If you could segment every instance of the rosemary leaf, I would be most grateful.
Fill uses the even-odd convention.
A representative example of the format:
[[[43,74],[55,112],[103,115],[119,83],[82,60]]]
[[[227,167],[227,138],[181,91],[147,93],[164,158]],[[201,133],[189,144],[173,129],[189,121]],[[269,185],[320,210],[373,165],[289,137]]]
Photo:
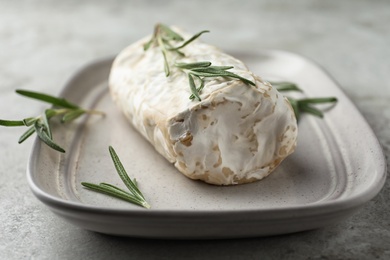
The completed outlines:
[[[31,118],[27,118],[23,119],[23,122],[25,126],[31,126],[40,118],[38,117],[29,117]]]
[[[209,32],[208,30],[204,30],[196,34],[186,41],[181,45],[177,47],[171,48],[167,49],[169,50],[171,50],[175,51],[185,47],[187,45],[199,37],[203,34]]]
[[[72,110],[64,114],[63,118],[62,116],[61,122],[65,123],[76,119],[85,113],[86,112],[82,109],[74,109],[76,110]]]
[[[223,70],[221,71],[228,70],[234,68],[233,66],[211,66],[208,68],[215,70]]]
[[[133,203],[143,207],[150,208],[149,204],[146,203],[141,200],[137,199],[136,197],[127,195],[121,192],[118,192],[117,190],[107,186],[98,185],[91,183],[86,182],[82,182],[81,184],[86,187],[92,190],[105,194]]]
[[[208,61],[201,61],[203,62],[186,63],[175,63],[175,66],[181,69],[186,69],[190,70],[196,68],[200,68],[207,67],[211,66],[212,63]]]
[[[107,183],[103,183],[105,182],[98,184],[102,187],[105,187],[115,190],[115,191],[123,193],[124,195],[133,196],[135,196],[126,191],[111,184]]]
[[[204,81],[201,77],[195,76],[200,80],[201,84],[198,88],[197,91],[197,93],[200,93],[203,89],[205,85]],[[196,96],[193,94],[191,94],[189,98],[190,100],[194,100]]]
[[[137,195],[145,199],[143,195],[138,188],[132,181],[127,174],[117,154],[111,145],[110,147],[109,145],[109,151],[115,167],[120,177],[126,186],[132,193]]]
[[[0,125],[5,126],[11,127],[16,126],[23,126],[25,125],[23,121],[24,120],[0,120]]]
[[[229,77],[238,79],[242,81],[246,84],[252,85],[255,86],[255,83],[234,73],[223,70],[213,70],[215,69],[206,70],[209,68],[200,68],[198,69],[192,69],[191,72],[193,74],[202,77],[219,77],[217,76],[224,77]]]
[[[53,149],[62,153],[65,153],[65,150],[54,142],[50,136],[48,134],[46,128],[45,130],[45,125],[44,125],[38,121],[36,121],[34,125],[35,129],[36,132],[39,138],[46,144]]]
[[[148,50],[150,48],[154,41],[153,42],[153,37],[146,43],[145,43],[143,47],[144,47],[144,51]]]
[[[297,91],[302,92],[302,91],[295,83],[289,82],[270,82],[270,84],[276,87],[280,92],[287,91]]]
[[[298,103],[299,107],[300,110],[304,112],[309,113],[313,115],[317,116],[321,118],[323,117],[323,113],[319,110],[311,106],[307,105],[303,105]]]
[[[199,101],[201,101],[201,99],[199,95],[198,89],[196,87],[192,74],[190,74],[192,73],[188,74],[189,83],[192,94],[190,97],[193,95],[195,99],[196,98]],[[203,80],[202,81],[203,83]]]
[[[170,71],[168,62],[166,53],[167,52],[163,51],[162,52],[164,59],[164,71],[167,78],[170,74]]]
[[[53,105],[66,108],[70,108],[75,109],[73,108],[78,108],[78,106],[62,98],[58,98],[53,96],[41,93],[31,91],[23,90],[16,90],[17,93],[24,96],[42,101],[49,103]]]
[[[314,104],[329,103],[333,103],[337,102],[337,98],[333,97],[323,97],[321,98],[308,98],[299,100],[299,103],[302,104]]]
[[[157,31],[159,31],[159,29],[162,33],[164,38],[168,40],[178,41],[182,41],[184,40],[182,36],[172,30],[167,26],[163,24],[158,24],[157,27]]]
[[[34,126],[32,126],[23,134],[22,135],[19,139],[18,142],[20,144],[23,142],[34,133],[35,133],[36,130]]]
[[[51,109],[47,109],[44,114],[42,118],[42,122],[44,126],[43,131],[47,133],[48,137],[52,140],[52,133],[51,128],[49,124],[49,118],[53,115],[53,111]]]
[[[69,111],[66,109],[47,109],[43,112],[45,112],[45,117],[46,115],[47,119],[49,119],[55,116],[61,114],[66,112],[64,111]]]

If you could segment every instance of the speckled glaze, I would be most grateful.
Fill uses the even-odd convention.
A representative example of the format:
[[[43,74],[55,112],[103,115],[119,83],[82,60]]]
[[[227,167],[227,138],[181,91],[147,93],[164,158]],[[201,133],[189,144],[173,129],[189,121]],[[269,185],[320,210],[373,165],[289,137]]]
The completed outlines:
[[[296,152],[285,160],[271,175],[262,181],[238,186],[220,187],[189,179],[182,175],[169,163],[131,126],[114,105],[107,90],[107,79],[112,60],[103,60],[90,65],[78,73],[64,89],[63,95],[84,106],[104,110],[107,114],[106,118],[90,117],[78,123],[54,130],[55,139],[66,147],[67,154],[61,155],[37,141],[31,154],[28,171],[28,180],[34,194],[54,212],[68,221],[83,228],[108,234],[155,238],[203,239],[263,236],[295,232],[323,227],[344,220],[376,195],[382,187],[386,176],[384,158],[376,138],[359,113],[328,75],[311,62],[294,54],[276,51],[265,51],[256,53],[234,53],[254,71],[270,80],[286,80],[298,82],[308,96],[337,96],[339,100],[337,106],[327,112],[324,120],[304,115],[299,123],[300,128]],[[81,188],[80,181],[107,182],[122,186],[121,182],[115,171],[108,154],[108,145],[112,145],[118,153],[130,175],[136,178],[152,209],[148,210]]]

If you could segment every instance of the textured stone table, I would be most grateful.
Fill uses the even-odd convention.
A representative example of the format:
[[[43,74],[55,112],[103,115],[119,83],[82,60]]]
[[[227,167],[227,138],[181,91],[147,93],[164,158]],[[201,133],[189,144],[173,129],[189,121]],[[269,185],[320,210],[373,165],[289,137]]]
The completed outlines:
[[[46,105],[19,97],[13,91],[18,88],[28,89],[57,94],[70,76],[80,67],[93,60],[115,54],[127,45],[150,32],[156,22],[177,24],[194,32],[204,29],[209,29],[213,32],[207,36],[207,41],[228,50],[264,48],[283,49],[304,55],[322,65],[337,81],[363,114],[377,135],[386,155],[388,166],[390,153],[390,50],[390,3],[385,1],[193,1],[189,3],[182,1],[17,1],[1,0],[0,8],[0,118],[20,118],[40,112]],[[118,258],[147,259],[151,258],[174,259],[240,259],[350,259],[390,259],[390,186],[388,181],[381,193],[350,219],[339,224],[318,230],[276,237],[213,241],[162,241],[105,236],[82,230],[67,223],[55,216],[31,194],[26,180],[25,171],[32,140],[18,146],[17,140],[23,129],[0,128],[0,259],[101,259]]]

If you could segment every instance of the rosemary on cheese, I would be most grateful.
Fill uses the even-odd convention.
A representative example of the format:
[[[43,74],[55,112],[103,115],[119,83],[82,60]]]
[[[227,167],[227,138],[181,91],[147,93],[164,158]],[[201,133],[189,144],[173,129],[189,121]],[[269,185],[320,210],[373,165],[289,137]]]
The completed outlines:
[[[205,84],[204,79],[206,77],[227,77],[236,78],[242,81],[247,84],[254,85],[256,84],[251,81],[238,75],[228,71],[228,70],[233,68],[233,66],[212,66],[212,62],[205,61],[203,62],[187,63],[176,63],[175,66],[183,70],[188,71],[188,76],[190,87],[192,94],[190,97],[191,100],[198,99],[196,100],[201,101],[199,94],[204,87]],[[200,86],[196,87],[195,83],[195,79],[198,79],[200,82]]]
[[[143,46],[145,51],[149,49],[153,44],[159,47],[164,58],[164,70],[167,77],[170,75],[170,71],[168,59],[168,52],[171,51],[176,53],[181,56],[185,56],[185,54],[179,50],[181,49],[199,37],[204,33],[209,32],[210,31],[204,30],[196,34],[189,39],[185,41],[183,37],[179,34],[175,32],[167,26],[163,24],[156,24],[152,38]],[[181,42],[181,44],[177,46],[173,46],[173,42]]]
[[[200,93],[204,86],[204,78],[209,77],[227,77],[239,79],[246,84],[255,85],[255,83],[236,74],[229,71],[228,70],[233,68],[233,66],[212,66],[211,62],[207,61],[199,61],[201,62],[187,63],[175,63],[176,67],[185,71],[187,71],[191,93],[192,93],[189,98],[192,100],[196,99],[201,102]],[[156,24],[152,38],[144,45],[144,51],[148,50],[153,44],[159,47],[162,53],[164,60],[164,70],[167,77],[170,75],[170,70],[168,58],[168,52],[171,51],[176,53],[183,57],[186,55],[179,50],[181,49],[205,33],[210,31],[204,30],[194,35],[189,39],[185,41],[183,37],[179,34],[163,24]],[[184,42],[178,46],[174,46],[174,43],[181,43],[179,42]],[[197,88],[195,81],[201,81]]]

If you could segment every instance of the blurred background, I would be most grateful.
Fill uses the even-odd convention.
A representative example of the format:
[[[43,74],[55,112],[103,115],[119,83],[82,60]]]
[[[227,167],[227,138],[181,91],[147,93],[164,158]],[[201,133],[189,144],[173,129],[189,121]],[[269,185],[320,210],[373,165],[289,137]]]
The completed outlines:
[[[81,67],[92,61],[114,55],[133,42],[151,33],[156,22],[179,26],[192,33],[205,29],[211,30],[201,38],[227,51],[232,50],[248,51],[260,49],[280,49],[300,54],[314,61],[326,70],[334,78],[363,114],[378,137],[388,159],[390,152],[390,79],[390,1],[381,0],[360,0],[322,1],[318,0],[236,1],[174,1],[76,0],[60,1],[38,0],[0,0],[0,118],[7,119],[22,118],[43,109],[47,105],[24,99],[16,95],[14,91],[19,88],[58,94],[67,80]],[[205,258],[209,257],[229,259],[265,257],[269,259],[297,259],[301,258],[312,259],[366,259],[390,257],[389,188],[388,182],[381,193],[362,210],[348,221],[326,229],[279,237],[221,241],[162,241],[114,238],[84,231],[63,222],[46,209],[30,192],[25,177],[25,170],[32,141],[18,146],[17,140],[22,131],[0,128],[0,259],[72,259],[134,256],[140,258]]]

